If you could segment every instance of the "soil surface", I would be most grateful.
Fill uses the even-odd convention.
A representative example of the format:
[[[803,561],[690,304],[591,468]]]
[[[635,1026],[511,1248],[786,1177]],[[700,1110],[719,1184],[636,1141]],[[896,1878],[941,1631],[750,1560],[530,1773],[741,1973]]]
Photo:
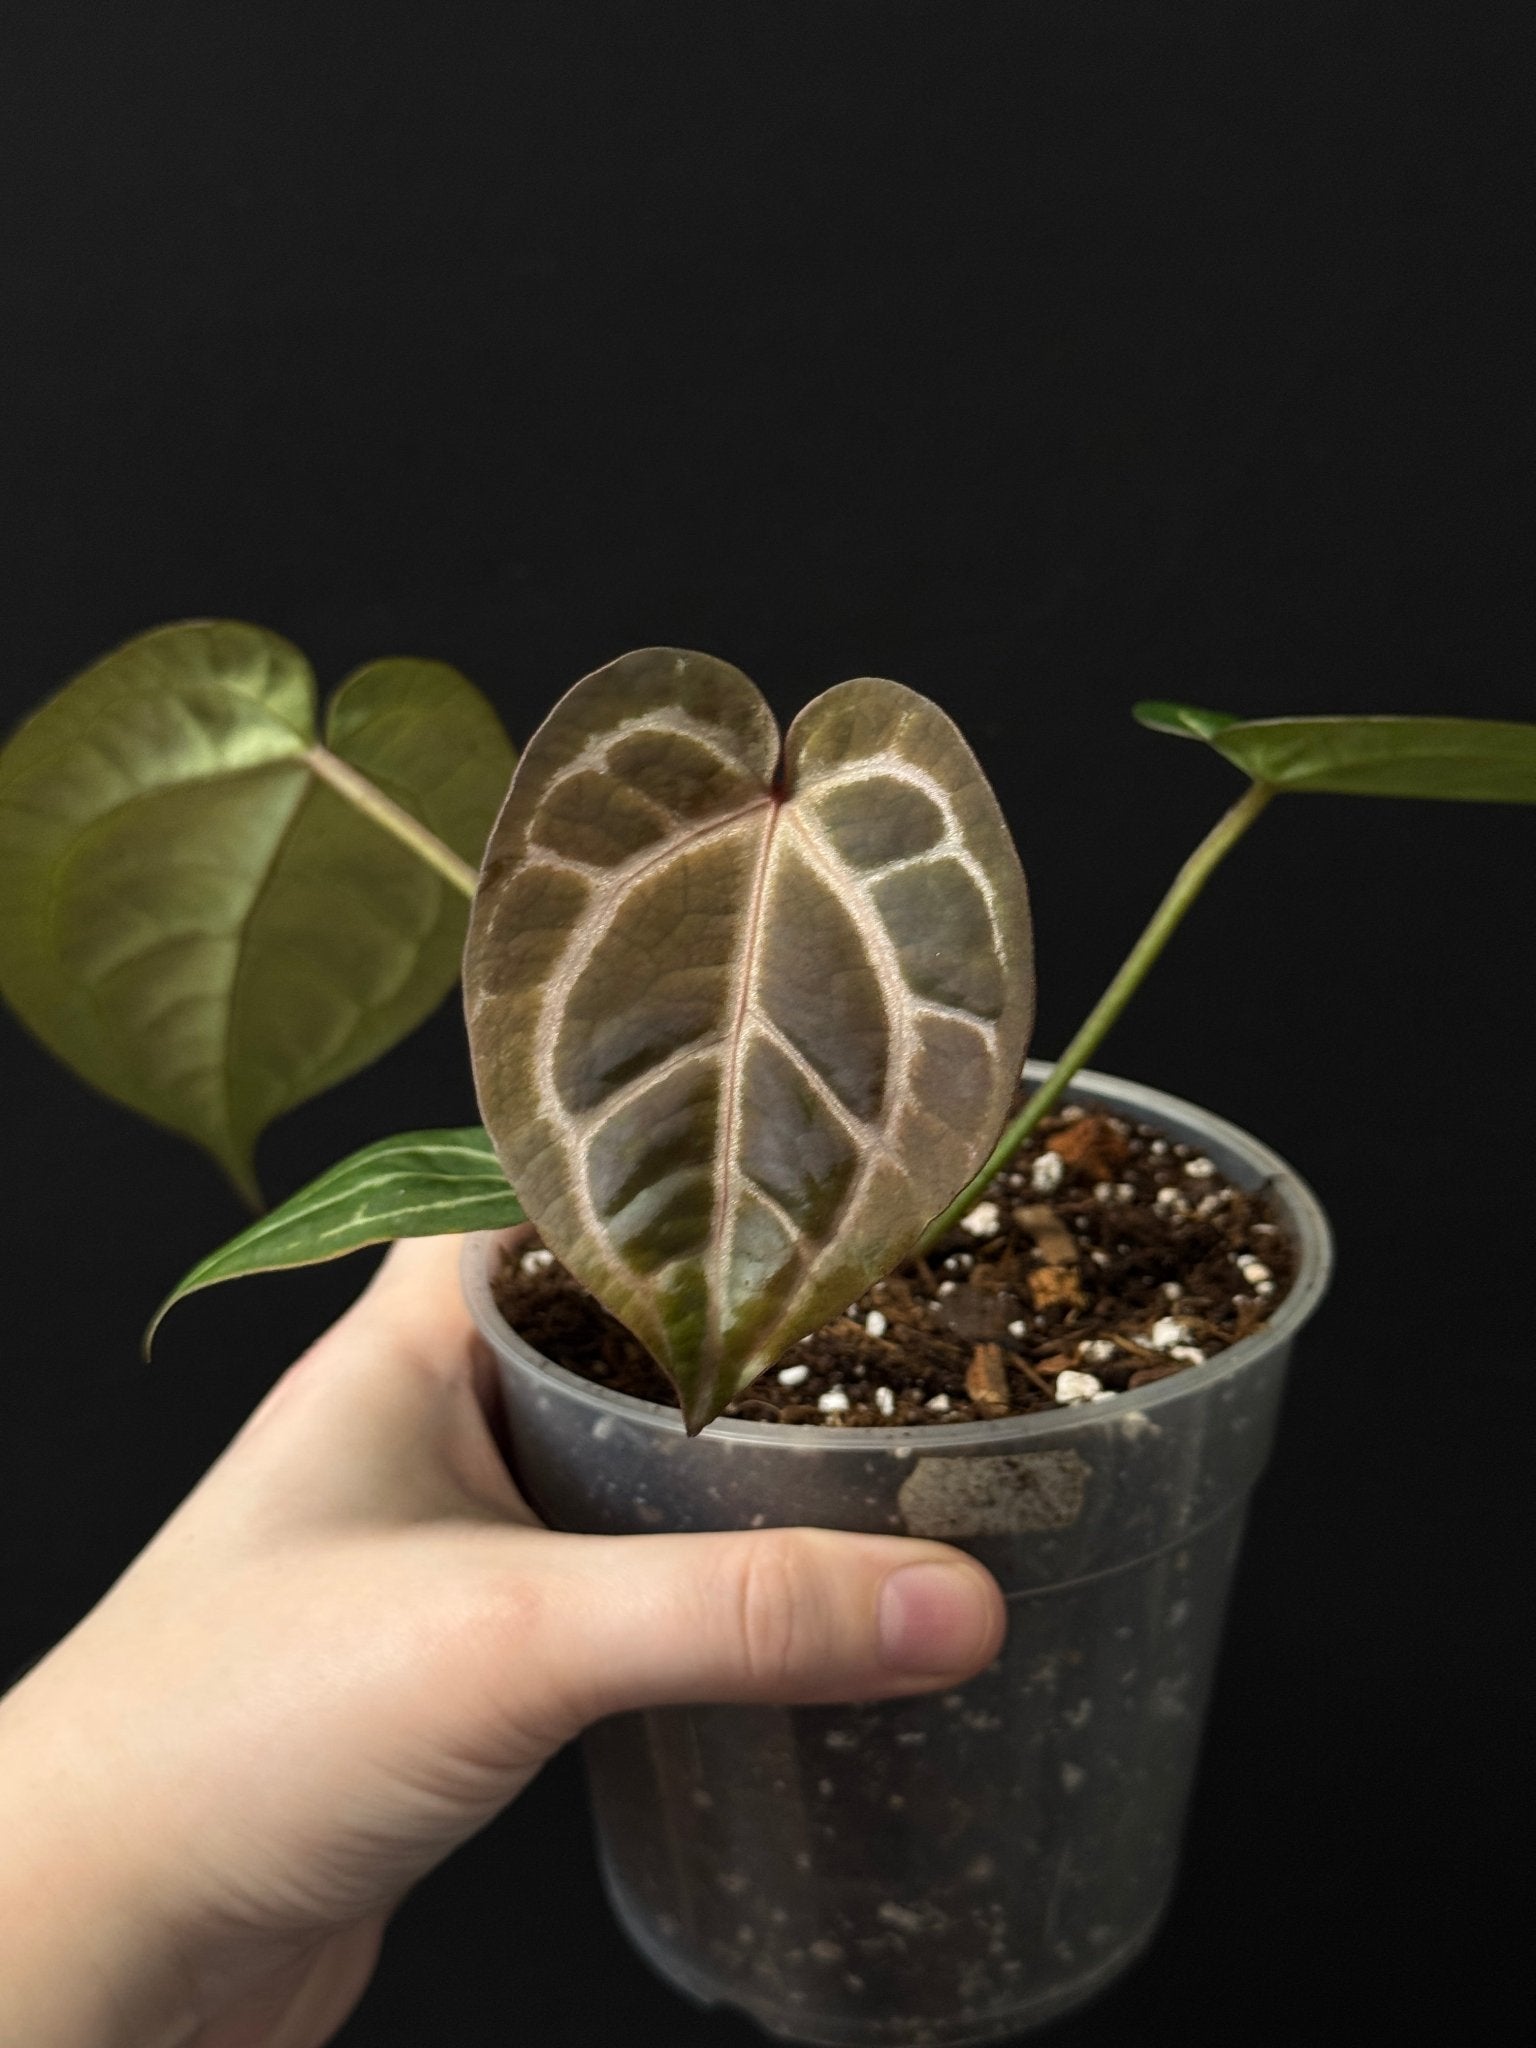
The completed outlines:
[[[794,1425],[890,1427],[998,1418],[1113,1396],[1201,1364],[1264,1324],[1283,1298],[1294,1276],[1294,1253],[1265,1194],[1232,1186],[1198,1148],[1116,1115],[1072,1105],[1047,1118],[958,1227],[925,1259],[908,1260],[827,1325],[791,1348],[725,1411],[728,1416]],[[597,1384],[675,1407],[671,1385],[638,1341],[534,1239],[509,1256],[494,1286],[504,1316],[534,1348]]]

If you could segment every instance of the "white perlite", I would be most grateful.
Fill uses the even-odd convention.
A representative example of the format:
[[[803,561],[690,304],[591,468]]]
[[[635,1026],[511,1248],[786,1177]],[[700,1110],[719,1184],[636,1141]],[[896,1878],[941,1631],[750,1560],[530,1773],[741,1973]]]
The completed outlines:
[[[945,1394],[940,1393],[928,1400],[925,1405],[931,1412],[947,1412],[951,1406],[950,1398]]]
[[[520,1260],[520,1270],[524,1275],[532,1276],[549,1271],[555,1263],[554,1254],[546,1248],[536,1248],[525,1253]]]
[[[1175,1347],[1189,1344],[1192,1334],[1187,1324],[1178,1318],[1168,1316],[1156,1319],[1145,1340],[1156,1350],[1171,1352]]]
[[[871,1310],[865,1320],[865,1330],[868,1335],[875,1338],[884,1336],[888,1328],[888,1321],[884,1314],[878,1310]]]
[[[1187,1365],[1197,1365],[1205,1362],[1206,1353],[1198,1347],[1186,1344],[1180,1344],[1170,1347],[1167,1354],[1170,1358]]]
[[[1027,1325],[1021,1320],[1014,1320],[1007,1325],[1007,1334],[1017,1339],[1023,1338],[1027,1333]]]
[[[960,1227],[979,1240],[997,1235],[1001,1224],[1001,1213],[998,1203],[991,1201],[980,1202],[960,1219]]]
[[[810,1377],[810,1367],[804,1364],[794,1364],[781,1369],[777,1375],[778,1383],[791,1388],[802,1384]]]
[[[849,1395],[842,1387],[833,1387],[818,1398],[818,1407],[821,1412],[831,1414],[847,1412],[851,1405]]]
[[[1092,1364],[1106,1364],[1112,1362],[1117,1354],[1117,1347],[1111,1339],[1082,1340],[1078,1346],[1078,1355]]]
[[[1065,1165],[1060,1155],[1051,1151],[1045,1151],[1033,1163],[1030,1174],[1030,1182],[1032,1190],[1039,1193],[1049,1193],[1059,1187],[1065,1175]]]
[[[1091,1374],[1065,1368],[1055,1378],[1055,1398],[1058,1403],[1066,1405],[1089,1401],[1104,1391],[1098,1378]]]
[[[1174,1186],[1165,1186],[1160,1188],[1154,1202],[1154,1208],[1164,1216],[1178,1218],[1189,1213],[1189,1204],[1186,1197]]]
[[[1184,1172],[1190,1177],[1196,1179],[1207,1179],[1213,1177],[1217,1170],[1214,1163],[1208,1158],[1200,1154],[1184,1162]]]
[[[1271,1270],[1260,1260],[1251,1257],[1239,1258],[1239,1269],[1244,1280],[1254,1286],[1272,1279]]]
[[[878,1412],[887,1417],[894,1414],[896,1406],[894,1391],[889,1386],[880,1385],[875,1388],[874,1399]]]

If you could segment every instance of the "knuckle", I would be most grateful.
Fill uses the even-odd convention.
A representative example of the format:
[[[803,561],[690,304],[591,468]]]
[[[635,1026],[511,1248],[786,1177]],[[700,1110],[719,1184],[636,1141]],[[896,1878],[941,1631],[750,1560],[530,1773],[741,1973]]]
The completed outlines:
[[[805,1664],[815,1648],[818,1604],[814,1588],[814,1536],[808,1531],[789,1529],[758,1532],[743,1547],[736,1588],[738,1621],[743,1662],[752,1682],[770,1687],[790,1680]]]

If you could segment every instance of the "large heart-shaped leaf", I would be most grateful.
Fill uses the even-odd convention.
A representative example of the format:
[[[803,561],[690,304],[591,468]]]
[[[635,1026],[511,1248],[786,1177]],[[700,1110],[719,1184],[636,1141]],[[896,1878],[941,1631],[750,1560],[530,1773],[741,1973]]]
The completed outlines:
[[[0,989],[40,1039],[105,1093],[203,1144],[254,1200],[254,1140],[273,1117],[364,1066],[418,1024],[455,980],[473,873],[515,756],[491,707],[459,673],[435,661],[385,660],[359,670],[335,692],[319,743],[314,679],[301,653],[274,634],[238,622],[189,622],[140,636],[87,670],[25,724],[0,756]]]
[[[1136,704],[1135,717],[1153,729],[1208,740],[1220,753],[1255,780],[1293,791],[1498,802],[1536,802],[1536,724],[1448,717],[1342,716],[1240,720],[1223,713],[1159,701]]]
[[[838,685],[798,715],[783,746],[765,700],[739,671],[700,654],[653,648],[626,656],[575,686],[529,743],[490,841],[465,959],[466,1003],[481,1110],[508,1177],[547,1243],[656,1356],[678,1387],[689,1429],[700,1429],[757,1373],[897,1261],[987,1154],[1020,1070],[1032,1011],[1031,932],[1023,875],[995,799],[959,732],[935,706],[896,683],[867,678]]]
[[[159,1307],[144,1340],[146,1352],[167,1310],[192,1293],[232,1278],[327,1261],[366,1247],[399,1238],[502,1228],[523,1220],[523,1212],[498,1163],[485,1131],[476,1127],[408,1133],[374,1143],[337,1164],[194,1267]]]

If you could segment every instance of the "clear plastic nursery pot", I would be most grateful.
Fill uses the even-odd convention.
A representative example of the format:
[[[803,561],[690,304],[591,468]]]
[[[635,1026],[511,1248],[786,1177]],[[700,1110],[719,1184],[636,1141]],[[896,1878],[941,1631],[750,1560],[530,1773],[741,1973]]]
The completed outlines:
[[[1332,1257],[1327,1223],[1312,1193],[1276,1155],[1233,1126],[1154,1090],[1085,1072],[1071,1092],[1195,1144],[1240,1186],[1268,1185],[1300,1255],[1296,1281],[1269,1326],[1200,1367],[1108,1401],[1001,1421],[880,1430],[720,1421],[689,1442],[676,1411],[596,1387],[532,1352],[501,1319],[489,1291],[494,1239],[469,1239],[465,1269],[470,1305],[501,1363],[518,1479],[535,1508],[557,1528],[608,1533],[804,1525],[938,1537],[966,1548],[993,1570],[1009,1600],[1009,1636],[999,1661],[957,1693],[848,1708],[685,1707],[614,1717],[587,1733],[586,1754],[606,1882],[618,1917],[643,1955],[685,1994],[742,2008],[773,2035],[822,2044],[957,2044],[996,2041],[1070,2011],[1110,1982],[1147,1945],[1169,1896],[1245,1506],[1270,1448],[1291,1342],[1324,1291]]]

